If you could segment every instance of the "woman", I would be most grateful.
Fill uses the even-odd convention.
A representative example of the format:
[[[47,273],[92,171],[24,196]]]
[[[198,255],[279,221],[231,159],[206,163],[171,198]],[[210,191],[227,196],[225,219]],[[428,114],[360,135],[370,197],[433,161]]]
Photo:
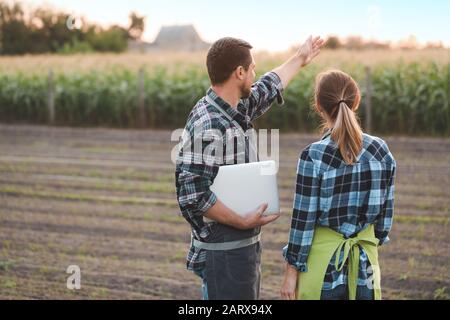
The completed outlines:
[[[287,263],[281,295],[285,299],[381,299],[380,276],[377,247],[389,241],[388,234],[392,225],[394,198],[394,183],[396,163],[385,142],[381,139],[362,132],[356,114],[361,98],[360,91],[356,83],[349,75],[337,70],[333,70],[317,75],[315,91],[315,109],[323,120],[324,135],[321,140],[311,144],[302,151],[298,164],[296,189],[289,241],[283,250],[283,254]]]

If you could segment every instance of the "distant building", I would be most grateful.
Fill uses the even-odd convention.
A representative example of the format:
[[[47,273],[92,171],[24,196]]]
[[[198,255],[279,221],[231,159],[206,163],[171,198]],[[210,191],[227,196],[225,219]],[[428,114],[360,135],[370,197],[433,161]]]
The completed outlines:
[[[186,51],[191,52],[207,50],[210,46],[210,44],[202,40],[195,29],[192,25],[177,25],[175,26],[163,26],[160,30],[154,42],[152,43],[133,40],[128,43],[128,50],[131,51],[145,52],[156,51]]]

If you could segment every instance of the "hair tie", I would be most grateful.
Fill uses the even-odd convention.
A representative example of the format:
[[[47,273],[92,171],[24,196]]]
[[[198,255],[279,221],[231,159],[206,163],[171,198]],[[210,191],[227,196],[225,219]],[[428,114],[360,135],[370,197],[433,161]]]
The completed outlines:
[[[339,106],[342,102],[346,103],[346,101],[345,100],[341,100],[337,103],[338,105]]]

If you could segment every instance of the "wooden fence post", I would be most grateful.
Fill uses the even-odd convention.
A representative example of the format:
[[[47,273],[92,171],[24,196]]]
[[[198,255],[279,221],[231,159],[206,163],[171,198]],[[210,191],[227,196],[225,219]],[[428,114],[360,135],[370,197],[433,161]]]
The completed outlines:
[[[138,107],[139,113],[138,111],[139,120],[138,122],[140,127],[143,128],[147,125],[145,107],[145,76],[144,69],[142,66],[139,70],[138,77]]]
[[[54,124],[55,120],[55,104],[54,83],[54,77],[52,69],[49,69],[48,76],[48,92],[47,96],[48,114],[48,120],[49,124]]]
[[[365,111],[366,117],[365,122],[366,130],[367,134],[372,132],[372,111],[371,113],[372,107],[372,89],[371,74],[371,70],[369,66],[365,66],[366,78],[366,94],[365,103],[366,107]]]

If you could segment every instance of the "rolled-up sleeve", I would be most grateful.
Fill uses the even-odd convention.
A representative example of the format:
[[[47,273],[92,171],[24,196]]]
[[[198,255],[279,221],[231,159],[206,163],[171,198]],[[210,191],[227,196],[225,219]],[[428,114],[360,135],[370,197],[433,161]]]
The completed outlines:
[[[376,222],[375,229],[375,235],[379,240],[379,245],[387,244],[390,240],[388,236],[393,224],[394,206],[395,177],[396,173],[396,164],[394,159],[390,164],[390,176],[387,182],[386,194],[386,198],[382,208],[382,211]]]
[[[251,121],[255,120],[269,110],[271,105],[276,98],[278,104],[282,105],[284,104],[283,95],[282,97],[283,88],[281,80],[275,72],[271,71],[263,75],[258,81],[254,83],[252,87],[250,96],[247,100],[247,114]]]
[[[298,165],[296,187],[296,191],[294,199],[292,220],[289,238],[289,243],[283,249],[283,255],[286,261],[300,272],[307,272],[307,260],[311,248],[317,216],[319,204],[319,199],[320,181],[318,169],[309,155],[308,148],[301,153]]]
[[[187,147],[186,143],[182,144],[183,147],[181,155],[177,162],[176,178],[177,196],[179,206],[183,216],[192,226],[195,230],[200,230],[203,223],[203,215],[216,203],[217,199],[216,195],[210,189],[211,186],[218,172],[220,164],[213,157],[212,161],[205,161],[204,156],[205,149],[210,145],[211,141],[203,141],[201,133],[199,137],[194,137],[193,141],[197,141],[202,146],[197,151],[195,148]]]
[[[214,193],[209,188],[213,181],[213,174],[207,174],[207,172],[212,172],[214,168],[209,168],[205,165],[189,165],[189,167],[183,165],[178,177],[178,182],[180,185],[180,194],[178,198],[180,208],[184,214],[185,212],[189,218],[191,218],[197,215],[203,215],[208,209],[214,205],[217,199]]]

